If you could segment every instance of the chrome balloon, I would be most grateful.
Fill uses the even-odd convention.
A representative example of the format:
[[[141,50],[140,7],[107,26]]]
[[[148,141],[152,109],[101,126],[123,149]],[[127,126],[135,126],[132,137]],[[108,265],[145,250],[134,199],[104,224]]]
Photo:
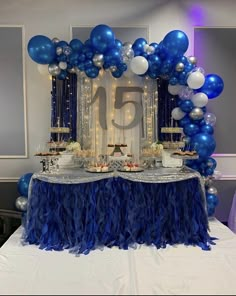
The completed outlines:
[[[213,186],[211,186],[207,189],[207,193],[217,195],[218,193],[217,189]]]
[[[95,54],[93,57],[93,64],[98,67],[102,67],[104,62],[104,58],[103,54]]]
[[[17,197],[15,204],[16,208],[21,211],[25,211],[27,210],[27,206],[28,200],[27,198],[23,196],[18,196],[20,197]]]
[[[196,108],[193,108],[191,112],[189,113],[189,117],[194,120],[198,120],[203,118],[204,117],[204,113],[202,109],[198,107],[194,107]]]
[[[175,70],[178,72],[182,72],[184,70],[185,66],[182,62],[180,62],[176,64]]]
[[[193,65],[196,65],[197,63],[197,58],[194,56],[190,56],[187,58],[189,62]]]
[[[54,63],[50,64],[49,63],[48,69],[49,73],[53,76],[59,75],[61,71],[60,66],[59,68],[58,64]]]

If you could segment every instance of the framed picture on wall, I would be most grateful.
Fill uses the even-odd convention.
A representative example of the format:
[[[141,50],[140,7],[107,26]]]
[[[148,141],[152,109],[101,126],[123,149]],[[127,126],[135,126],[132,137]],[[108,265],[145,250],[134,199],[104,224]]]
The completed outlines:
[[[28,158],[27,139],[26,105],[25,84],[24,42],[24,26],[4,26],[0,25],[0,66],[0,125],[0,158]]]

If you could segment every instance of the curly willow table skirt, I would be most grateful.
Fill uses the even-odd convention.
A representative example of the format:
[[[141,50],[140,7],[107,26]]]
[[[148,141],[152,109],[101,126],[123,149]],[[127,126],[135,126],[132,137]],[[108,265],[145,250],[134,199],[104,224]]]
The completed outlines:
[[[135,182],[118,176],[85,183],[73,184],[60,184],[43,181],[37,178],[33,178],[31,186],[31,192],[28,204],[27,218],[23,240],[25,244],[37,244],[41,249],[50,250],[61,250],[66,249],[75,254],[87,254],[92,250],[99,248],[116,246],[124,250],[130,247],[135,247],[139,244],[154,245],[158,248],[163,248],[167,245],[181,244],[199,246],[204,250],[210,250],[210,244],[214,244],[208,233],[208,220],[200,183],[197,177],[180,181],[164,183]]]

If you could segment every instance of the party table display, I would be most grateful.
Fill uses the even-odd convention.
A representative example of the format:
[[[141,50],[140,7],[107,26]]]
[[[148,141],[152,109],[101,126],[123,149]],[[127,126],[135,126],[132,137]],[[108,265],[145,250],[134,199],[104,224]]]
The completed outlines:
[[[177,244],[197,245],[205,250],[209,250],[212,240],[208,233],[208,220],[206,210],[206,202],[204,194],[204,183],[198,172],[188,169],[183,173],[177,168],[160,168],[155,170],[148,170],[141,172],[122,172],[118,171],[103,173],[98,172],[90,173],[83,169],[75,170],[66,170],[60,174],[45,174],[39,173],[33,175],[29,192],[27,218],[25,227],[24,242],[38,245],[41,249],[52,250],[69,249],[71,253],[81,254],[87,254],[92,250],[105,246],[125,249],[141,244],[153,245],[159,248]]]

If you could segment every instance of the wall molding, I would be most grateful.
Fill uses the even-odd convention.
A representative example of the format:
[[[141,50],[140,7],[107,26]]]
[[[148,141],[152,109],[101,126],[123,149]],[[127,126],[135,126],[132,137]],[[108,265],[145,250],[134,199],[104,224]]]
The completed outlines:
[[[0,183],[3,183],[14,182],[12,183],[16,182],[14,183],[18,182],[19,178],[20,177],[0,177]]]
[[[216,180],[236,180],[236,154],[231,154],[219,153],[215,153],[217,154],[212,154],[211,158],[212,157],[216,160],[217,164],[217,171],[215,171],[216,175],[220,175],[218,176],[220,177],[216,177]],[[218,170],[218,174],[217,173]]]

